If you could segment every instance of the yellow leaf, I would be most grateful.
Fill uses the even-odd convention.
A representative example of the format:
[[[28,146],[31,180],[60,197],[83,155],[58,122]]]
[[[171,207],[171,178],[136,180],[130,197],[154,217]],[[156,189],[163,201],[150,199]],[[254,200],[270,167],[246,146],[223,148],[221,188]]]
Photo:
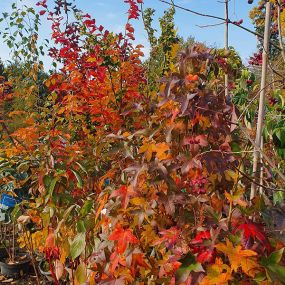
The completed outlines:
[[[77,268],[74,274],[75,278],[75,285],[81,285],[86,282],[87,278],[86,273],[86,268],[85,264],[81,263],[80,264]]]
[[[140,153],[144,153],[147,161],[149,162],[151,160],[152,156],[153,153],[156,152],[156,147],[154,143],[150,143],[146,140],[144,140],[143,145],[140,147],[139,152]]]
[[[87,60],[87,62],[92,62],[90,63],[95,62],[97,61],[97,58],[93,57],[89,57]]]
[[[241,267],[243,272],[248,275],[252,277],[254,277],[255,273],[254,269],[258,269],[258,265],[255,258],[254,258],[257,254],[257,253],[251,250],[243,250],[241,245],[234,247],[232,243],[227,239],[225,244],[221,244],[221,243],[216,245],[216,248],[227,256],[229,260],[231,267],[232,270],[236,272],[238,270],[237,269]]]
[[[141,237],[141,241],[146,245],[148,245],[159,239],[159,238],[154,231],[151,225],[145,225],[144,227],[143,225],[144,231],[142,233]]]
[[[125,132],[121,135],[126,138],[132,134],[128,132]]]
[[[239,173],[237,172],[232,171],[234,170],[227,170],[224,172],[225,176],[225,177],[227,181],[231,181],[235,182],[237,181],[239,177]]]
[[[227,200],[235,205],[240,205],[242,207],[246,207],[247,205],[246,201],[243,200],[244,189],[243,188],[239,186],[236,191],[232,194],[225,192],[225,196]]]
[[[204,277],[200,283],[200,285],[227,285],[228,283],[232,278],[232,272],[231,268],[227,265],[222,263],[224,262],[220,259],[220,258],[216,258],[215,264],[211,265],[207,268],[207,275]]]
[[[202,116],[199,118],[199,124],[203,130],[205,130],[211,126],[211,124],[209,118]]]
[[[136,206],[144,206],[146,203],[145,199],[141,197],[136,197],[130,200],[131,204],[135,205]]]
[[[171,156],[167,153],[169,150],[169,146],[165,143],[160,143],[155,146],[156,156],[160,161],[166,159],[167,159]]]

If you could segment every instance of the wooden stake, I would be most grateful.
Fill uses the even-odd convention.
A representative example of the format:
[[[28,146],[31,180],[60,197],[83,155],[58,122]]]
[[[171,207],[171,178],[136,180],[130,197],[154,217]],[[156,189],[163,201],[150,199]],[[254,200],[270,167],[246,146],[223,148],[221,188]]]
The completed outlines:
[[[229,49],[229,41],[228,37],[229,33],[229,14],[228,10],[229,0],[225,0],[225,26],[224,35],[225,47],[225,51],[226,53]],[[228,73],[225,73],[225,97],[227,98],[229,94],[229,80]]]
[[[268,1],[266,5],[265,30],[264,35],[263,49],[262,62],[262,72],[259,103],[258,117],[257,124],[255,144],[254,150],[253,165],[253,171],[254,181],[251,186],[250,200],[254,198],[256,194],[257,186],[255,182],[259,182],[260,158],[260,151],[262,139],[263,123],[265,115],[265,103],[266,87],[266,83],[267,65],[269,49],[270,27],[271,5]]]

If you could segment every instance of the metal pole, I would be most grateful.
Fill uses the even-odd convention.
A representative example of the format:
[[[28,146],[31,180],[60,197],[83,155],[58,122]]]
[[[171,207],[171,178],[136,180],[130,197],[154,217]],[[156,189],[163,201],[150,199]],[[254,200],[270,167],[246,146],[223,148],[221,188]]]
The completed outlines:
[[[253,162],[253,170],[254,180],[257,181],[259,180],[259,170],[260,154],[259,150],[261,146],[262,139],[263,123],[265,115],[265,107],[266,83],[267,65],[269,49],[270,29],[271,4],[267,1],[266,5],[265,30],[264,35],[263,49],[262,62],[262,72],[259,102],[258,119],[257,124],[255,144]],[[251,188],[250,199],[255,198],[257,186],[253,181]]]

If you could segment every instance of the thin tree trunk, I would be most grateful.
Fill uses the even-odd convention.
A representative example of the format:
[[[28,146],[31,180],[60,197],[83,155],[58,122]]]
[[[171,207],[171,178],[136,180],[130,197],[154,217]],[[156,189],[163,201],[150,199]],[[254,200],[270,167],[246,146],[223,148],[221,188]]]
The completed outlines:
[[[228,40],[229,32],[229,14],[228,12],[229,0],[225,0],[225,26],[224,35],[225,47],[225,51],[226,53],[229,49],[229,38]],[[225,97],[227,98],[229,94],[229,78],[228,73],[225,73]]]
[[[253,163],[253,171],[254,181],[251,186],[250,200],[254,198],[256,194],[257,186],[255,182],[258,182],[260,175],[260,152],[262,137],[263,126],[264,122],[265,110],[266,83],[267,65],[269,49],[270,27],[271,5],[268,1],[266,4],[266,10],[265,27],[263,47],[262,64],[261,90],[260,92],[259,105],[256,135],[254,152]]]
[[[263,153],[260,153],[260,179],[259,184],[263,186],[264,182],[263,184],[264,174],[264,168],[263,157]],[[261,142],[261,149],[263,149],[264,143],[264,139],[262,135]],[[263,192],[263,188],[261,186],[259,189],[259,192],[262,196]]]

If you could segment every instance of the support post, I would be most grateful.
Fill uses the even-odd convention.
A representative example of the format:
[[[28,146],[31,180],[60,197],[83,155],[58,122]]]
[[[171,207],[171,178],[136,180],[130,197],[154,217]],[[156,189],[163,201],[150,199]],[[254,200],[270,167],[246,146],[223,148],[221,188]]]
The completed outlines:
[[[229,49],[229,14],[229,0],[225,0],[225,27],[224,34],[225,48],[225,52],[226,54]],[[229,94],[229,78],[228,73],[225,73],[225,97],[227,98]]]
[[[270,29],[271,6],[270,2],[267,2],[266,5],[265,29],[264,36],[263,46],[262,65],[262,71],[260,91],[259,104],[257,124],[255,144],[254,150],[253,163],[253,171],[254,181],[251,186],[251,190],[250,197],[251,200],[256,196],[257,186],[255,182],[259,182],[260,175],[260,151],[262,139],[262,134],[264,122],[265,112],[266,79],[268,60],[269,49]]]

